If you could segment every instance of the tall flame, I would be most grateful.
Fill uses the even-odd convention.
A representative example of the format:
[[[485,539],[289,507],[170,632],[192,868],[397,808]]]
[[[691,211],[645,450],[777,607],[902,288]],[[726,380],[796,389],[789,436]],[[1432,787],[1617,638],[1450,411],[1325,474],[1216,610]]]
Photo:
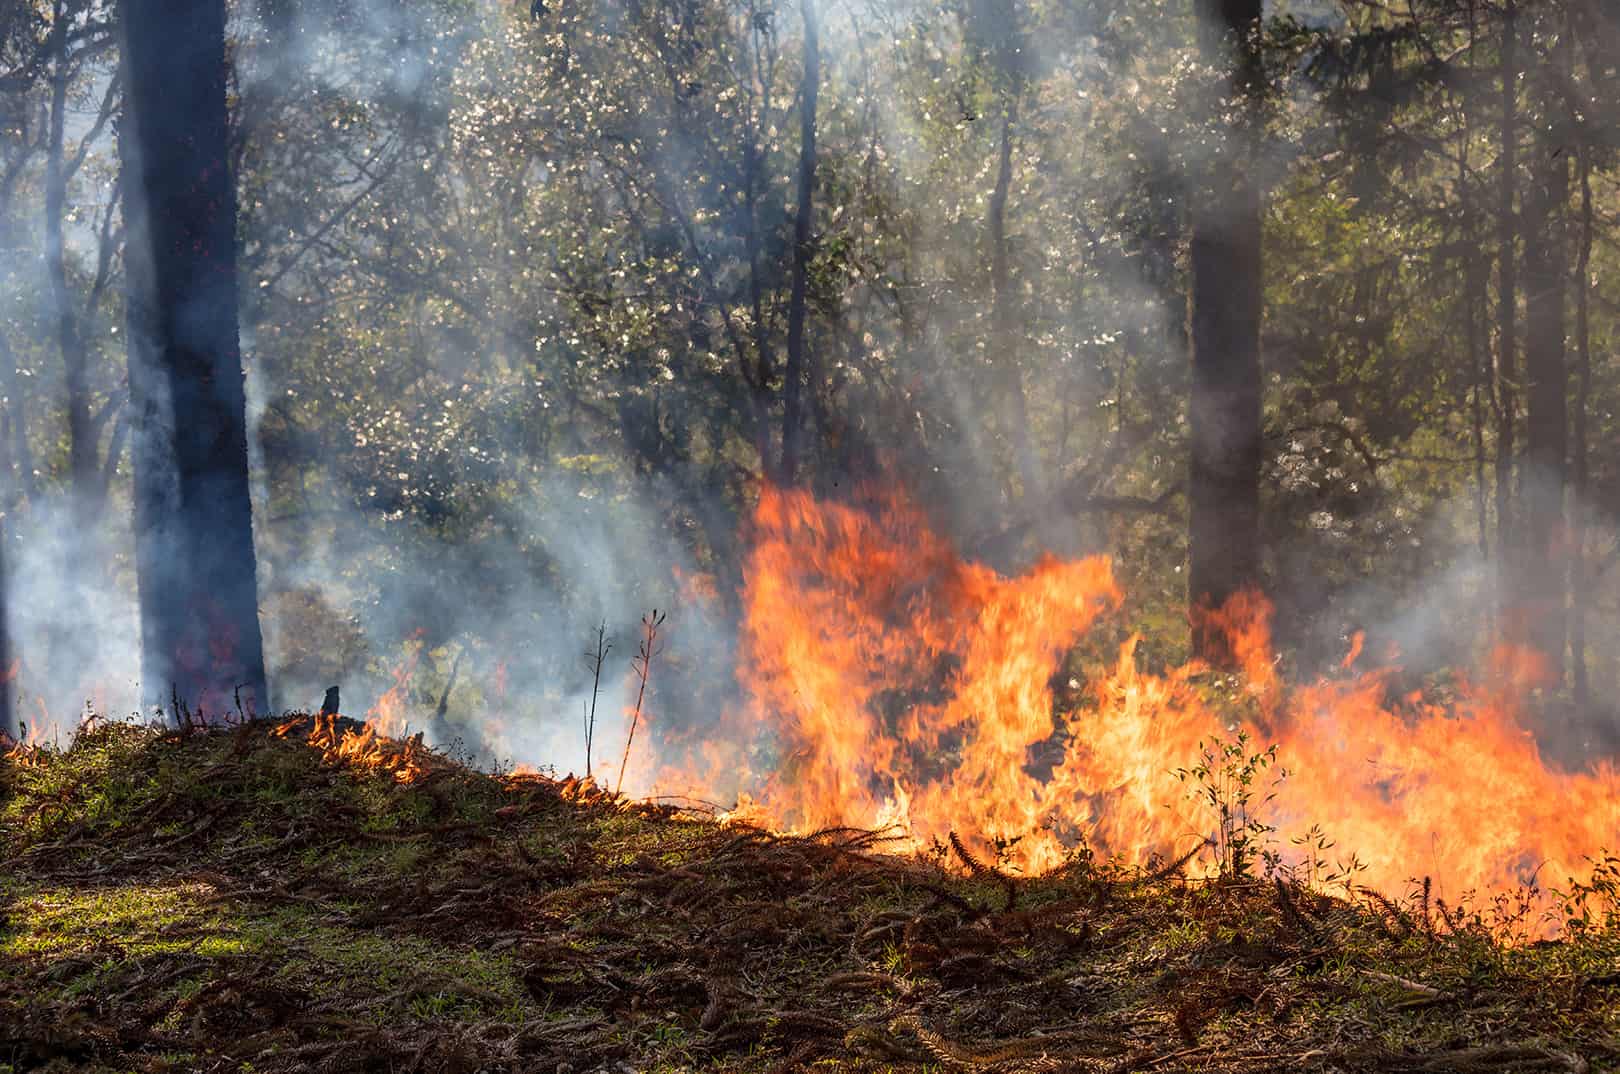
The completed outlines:
[[[402,737],[407,729],[408,715],[409,687],[414,676],[424,647],[423,638],[425,630],[419,627],[407,641],[405,654],[391,672],[392,685],[380,695],[366,714],[367,723],[379,735],[393,738]]]
[[[1249,595],[1214,613],[1244,668],[1239,703],[1213,698],[1208,670],[1195,664],[1155,674],[1139,667],[1132,638],[1112,664],[1090,675],[1085,700],[1071,712],[1056,711],[1052,682],[1068,654],[1123,599],[1106,558],[1044,559],[1015,577],[963,559],[929,527],[922,511],[894,491],[866,491],[860,506],[819,502],[804,492],[766,488],[760,496],[746,565],[740,677],[745,700],[705,742],[659,771],[659,789],[740,802],[748,818],[785,829],[897,825],[915,848],[944,842],[954,833],[977,853],[994,853],[1011,869],[1038,873],[1061,865],[1081,842],[1100,855],[1133,864],[1180,856],[1217,836],[1211,812],[1176,774],[1242,733],[1257,751],[1273,742],[1287,776],[1254,798],[1285,864],[1301,864],[1319,829],[1337,841],[1336,856],[1356,855],[1354,881],[1398,895],[1415,878],[1432,875],[1449,897],[1514,893],[1533,878],[1556,884],[1591,873],[1587,857],[1609,848],[1620,829],[1620,772],[1608,761],[1574,773],[1547,764],[1525,725],[1520,700],[1534,670],[1510,652],[1448,706],[1390,694],[1388,671],[1349,672],[1360,644],[1345,661],[1344,677],[1289,688],[1277,676],[1265,601]]]

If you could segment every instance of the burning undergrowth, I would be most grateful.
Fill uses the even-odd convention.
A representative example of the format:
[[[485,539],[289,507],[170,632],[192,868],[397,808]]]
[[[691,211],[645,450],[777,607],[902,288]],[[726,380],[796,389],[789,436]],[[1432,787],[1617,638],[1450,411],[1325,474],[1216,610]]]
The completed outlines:
[[[926,512],[891,486],[864,486],[836,503],[765,487],[749,528],[736,635],[736,701],[683,737],[665,676],[682,653],[682,621],[640,639],[621,713],[604,714],[594,768],[598,785],[660,800],[717,803],[728,818],[787,833],[839,827],[894,833],[889,849],[956,860],[965,854],[1020,877],[1060,871],[1081,856],[1132,869],[1185,860],[1189,875],[1279,875],[1354,899],[1389,898],[1424,889],[1438,905],[1482,907],[1505,937],[1523,939],[1556,935],[1570,899],[1584,899],[1580,927],[1614,908],[1603,897],[1620,817],[1620,774],[1607,759],[1575,772],[1545,761],[1526,724],[1538,671],[1521,653],[1499,650],[1481,675],[1426,694],[1399,687],[1396,667],[1367,667],[1357,639],[1336,675],[1299,686],[1280,673],[1264,600],[1245,596],[1209,616],[1241,667],[1221,674],[1195,663],[1156,669],[1137,657],[1138,638],[1121,635],[1126,599],[1107,558],[1043,559],[1012,575],[965,558],[930,526]],[[418,637],[362,723],[327,714],[278,726],[336,758],[412,784],[442,744],[447,686],[429,715],[411,688],[423,647]],[[585,758],[536,755],[523,747],[524,720],[486,712],[474,740],[479,756],[572,767]],[[686,586],[689,601],[718,603],[699,577]],[[585,727],[595,724],[594,690]]]
[[[1540,887],[1574,890],[1588,883],[1620,830],[1620,773],[1608,759],[1573,772],[1544,761],[1524,714],[1537,680],[1534,663],[1508,649],[1497,652],[1485,673],[1439,697],[1395,690],[1396,668],[1361,669],[1357,643],[1337,676],[1301,686],[1283,681],[1271,641],[1268,604],[1248,595],[1209,615],[1241,666],[1236,674],[1217,674],[1197,663],[1153,672],[1141,664],[1132,637],[1112,657],[1071,672],[1069,661],[1125,601],[1107,558],[1041,559],[1021,574],[1006,575],[964,558],[930,527],[924,510],[890,489],[866,488],[842,503],[768,487],[760,498],[744,570],[738,680],[745,699],[696,741],[641,758],[640,787],[721,802],[741,801],[736,815],[777,830],[898,827],[909,850],[939,850],[953,833],[974,854],[1024,876],[1050,872],[1084,852],[1127,867],[1186,858],[1194,875],[1261,865],[1350,893],[1366,886],[1389,896],[1425,883],[1447,900],[1493,905],[1504,926],[1544,935],[1561,927]],[[1066,706],[1052,686],[1073,674],[1075,690]]]
[[[1263,602],[1238,601],[1219,620],[1244,671],[1142,667],[1132,639],[1105,660],[1097,641],[1124,601],[1106,559],[1044,560],[1014,576],[963,559],[904,498],[875,491],[839,505],[767,489],[755,518],[738,641],[740,699],[694,744],[660,724],[661,617],[649,616],[636,667],[642,689],[617,742],[608,731],[594,780],[482,771],[413,734],[408,666],[361,722],[334,712],[175,730],[91,723],[67,749],[20,744],[0,759],[0,894],[6,901],[0,986],[1,1063],[23,1070],[797,1070],[819,1062],[856,1070],[1585,1070],[1619,1065],[1620,867],[1600,851],[1620,825],[1613,767],[1567,772],[1543,762],[1521,714],[1533,671],[1505,653],[1481,680],[1440,697],[1394,694],[1389,671],[1359,671],[1353,652],[1336,678],[1296,687],[1277,672]],[[705,815],[611,792],[621,782],[636,793],[686,793],[739,806]]]
[[[947,834],[950,862],[887,855],[883,835],[839,827],[795,837],[625,800],[580,781],[483,774],[421,745],[375,739],[366,754],[340,745],[367,730],[341,718],[304,718],[180,732],[109,725],[84,731],[70,749],[20,751],[0,764],[5,924],[0,936],[0,1062],[18,1070],[790,1071],[812,1067],[875,1071],[1601,1070],[1620,1062],[1615,933],[1599,929],[1562,942],[1502,947],[1476,921],[1421,898],[1357,905],[1289,881],[1189,880],[1170,862],[1151,872],[1079,856],[1043,878],[1015,878]]]

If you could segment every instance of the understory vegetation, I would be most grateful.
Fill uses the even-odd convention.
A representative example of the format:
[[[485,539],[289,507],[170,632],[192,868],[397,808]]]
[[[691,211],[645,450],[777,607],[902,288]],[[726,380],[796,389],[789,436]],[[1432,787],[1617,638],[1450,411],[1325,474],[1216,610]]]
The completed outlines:
[[[0,1071],[94,1071],[897,1071],[1579,1071],[1620,1069],[1620,932],[1598,920],[1558,941],[1499,943],[1476,915],[1445,905],[1424,886],[1402,901],[1358,892],[1335,898],[1283,876],[1188,881],[1176,862],[1125,872],[1077,853],[1068,869],[1038,879],[1013,878],[954,849],[929,860],[885,854],[882,834],[842,829],[790,837],[607,794],[580,780],[481,772],[448,756],[406,745],[411,767],[344,762],[308,736],[318,721],[298,718],[179,732],[115,724],[89,728],[67,750],[16,750],[0,764]]]

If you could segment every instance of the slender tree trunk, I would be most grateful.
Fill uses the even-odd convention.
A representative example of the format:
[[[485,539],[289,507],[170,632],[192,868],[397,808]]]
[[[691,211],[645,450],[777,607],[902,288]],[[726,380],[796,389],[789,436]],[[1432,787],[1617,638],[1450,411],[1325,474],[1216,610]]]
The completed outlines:
[[[68,447],[69,483],[68,524],[60,536],[64,567],[63,609],[74,609],[87,604],[87,588],[103,566],[92,531],[102,512],[102,493],[89,385],[89,355],[68,281],[64,235],[68,176],[65,143],[67,93],[74,74],[68,43],[68,21],[62,0],[56,0],[52,7],[50,95],[44,181],[45,266],[62,364]],[[90,628],[79,615],[49,616],[35,669],[55,684],[79,683],[89,669],[69,665],[78,648],[73,638]]]
[[[787,351],[784,388],[784,418],[781,477],[784,484],[795,484],[800,459],[803,427],[802,404],[804,385],[808,372],[806,360],[806,314],[816,160],[816,130],[820,64],[818,35],[812,0],[801,0],[804,35],[803,79],[801,86],[801,139],[794,238],[793,270],[788,321]]]
[[[1570,186],[1567,147],[1561,140],[1563,125],[1553,121],[1561,110],[1556,89],[1549,86],[1542,96],[1542,117],[1536,128],[1531,187],[1525,200],[1524,243],[1527,404],[1526,449],[1520,480],[1524,511],[1523,560],[1519,598],[1527,642],[1540,653],[1552,682],[1562,686],[1565,677],[1567,549],[1565,514],[1568,438],[1568,375],[1566,365],[1566,218]],[[1545,61],[1549,71],[1561,69],[1567,55],[1567,37]]]
[[[1150,134],[1151,142],[1146,190],[1152,209],[1151,233],[1145,236],[1144,280],[1163,304],[1164,320],[1164,338],[1174,353],[1186,353],[1188,346],[1188,298],[1177,262],[1182,236],[1182,206],[1185,200],[1185,177],[1178,174],[1172,162],[1170,140],[1161,134]]]
[[[1481,563],[1488,563],[1490,556],[1488,490],[1486,467],[1487,451],[1485,439],[1488,374],[1486,349],[1482,344],[1481,321],[1487,315],[1486,281],[1477,257],[1466,256],[1464,309],[1465,335],[1470,381],[1471,430],[1474,461],[1474,492],[1478,547]],[[1463,213],[1471,234],[1475,218],[1465,196]]]
[[[1499,617],[1505,637],[1515,614],[1513,577],[1518,556],[1514,523],[1513,478],[1517,400],[1516,321],[1517,286],[1516,275],[1517,220],[1515,213],[1517,138],[1517,0],[1506,0],[1501,53],[1501,111],[1498,210],[1498,340],[1495,376],[1497,388],[1497,436],[1495,466],[1495,504],[1497,520],[1497,578]]]
[[[1260,90],[1257,45],[1262,9],[1261,0],[1200,0],[1201,42],[1207,61],[1230,73],[1228,91],[1240,104],[1237,121],[1201,183],[1192,207],[1190,322],[1192,369],[1189,415],[1191,444],[1189,483],[1189,600],[1193,615],[1193,649],[1198,656],[1224,666],[1233,660],[1220,631],[1211,628],[1202,610],[1221,606],[1234,594],[1259,584],[1259,488],[1261,461],[1261,375],[1260,332],[1262,312],[1261,192],[1253,176],[1254,141],[1258,134],[1253,104]]]
[[[764,153],[760,144],[759,115],[752,115],[747,128],[743,162],[743,190],[746,214],[744,238],[747,258],[755,368],[752,384],[752,403],[756,419],[755,438],[762,474],[769,480],[778,480],[780,475],[774,473],[769,416],[775,364],[770,345],[770,333],[765,311],[761,240],[758,204],[763,177]],[[769,81],[760,52],[761,45],[755,7],[750,3],[749,16],[752,38],[750,49],[752,73],[758,84],[767,88],[761,96],[761,109],[767,109],[770,95],[767,85]]]
[[[1457,177],[1463,227],[1467,238],[1464,249],[1465,294],[1464,305],[1465,336],[1470,382],[1471,431],[1474,460],[1474,493],[1479,555],[1483,570],[1490,557],[1489,518],[1485,435],[1488,374],[1486,349],[1482,344],[1481,328],[1487,316],[1487,283],[1482,267],[1479,216],[1470,181],[1469,164],[1474,132],[1473,95],[1466,93],[1462,96],[1463,132]],[[1476,72],[1477,25],[1475,4],[1470,0],[1468,7],[1468,46],[1470,75]],[[1493,603],[1486,598],[1484,602],[1488,633],[1493,630],[1494,612]]]
[[[1586,560],[1586,533],[1588,526],[1589,463],[1587,418],[1592,380],[1589,313],[1590,261],[1594,232],[1589,150],[1583,146],[1580,152],[1580,234],[1575,281],[1577,389],[1573,427],[1571,490],[1572,533],[1570,543],[1570,651],[1573,700],[1583,710],[1591,700],[1586,648],[1586,623],[1589,600]]]
[[[246,435],[244,381],[237,331],[236,196],[228,165],[224,0],[122,0],[120,26],[129,85],[121,145],[126,186],[129,368],[133,418],[134,518],[143,651],[142,699],[159,705],[173,693],[189,704],[223,715],[235,689],[261,712],[269,710],[258,616]]]
[[[51,90],[45,178],[45,255],[47,275],[55,314],[58,342],[63,362],[67,417],[70,477],[75,498],[77,526],[99,513],[97,448],[88,381],[88,355],[67,280],[64,229],[66,183],[64,136],[68,88],[72,77],[64,5],[58,0],[53,4]]]
[[[1527,415],[1526,452],[1520,480],[1524,508],[1522,578],[1519,595],[1526,639],[1541,653],[1553,681],[1562,683],[1564,672],[1565,626],[1564,594],[1565,526],[1564,499],[1568,437],[1567,390],[1561,198],[1567,197],[1568,173],[1561,153],[1550,166],[1540,161],[1526,221],[1525,273],[1527,302],[1526,335]],[[1553,148],[1542,143],[1537,156],[1551,155]]]
[[[1017,334],[1015,302],[1010,277],[1010,255],[1006,231],[1006,213],[1012,175],[1013,136],[1018,114],[1017,90],[1008,90],[1005,95],[998,151],[997,179],[988,205],[986,222],[991,246],[992,334],[992,363],[997,372],[997,394],[1001,402],[1001,420],[1011,445],[1020,479],[1022,503],[1039,510],[1042,495],[1039,469],[1029,428],[1027,400],[1023,382]]]
[[[751,401],[755,417],[755,436],[762,474],[773,481],[779,476],[772,473],[771,435],[769,422],[771,387],[774,365],[770,349],[769,330],[765,314],[758,218],[756,185],[759,168],[757,147],[751,143],[745,150],[744,176],[746,215],[745,247],[749,265],[749,289],[752,318],[751,335],[754,351],[755,365],[751,388]]]

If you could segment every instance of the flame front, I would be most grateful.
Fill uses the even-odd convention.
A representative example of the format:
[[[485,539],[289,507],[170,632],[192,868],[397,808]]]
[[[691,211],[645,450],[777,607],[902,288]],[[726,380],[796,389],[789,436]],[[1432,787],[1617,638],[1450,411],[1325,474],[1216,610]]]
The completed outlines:
[[[1112,664],[1089,675],[1086,700],[1070,712],[1056,712],[1051,682],[1076,644],[1123,600],[1107,559],[1043,560],[1013,578],[959,557],[902,495],[867,490],[859,506],[819,502],[804,492],[766,488],[760,496],[746,565],[740,678],[745,700],[702,747],[657,775],[661,789],[741,802],[746,818],[788,830],[896,825],[915,849],[957,837],[1015,870],[1038,873],[1061,865],[1082,841],[1098,855],[1132,864],[1178,857],[1217,837],[1211,812],[1175,773],[1197,761],[1206,746],[1246,734],[1257,750],[1273,742],[1287,777],[1255,797],[1285,864],[1304,863],[1315,825],[1335,841],[1334,859],[1357,858],[1352,880],[1397,895],[1415,878],[1432,876],[1447,897],[1511,894],[1533,879],[1555,884],[1590,874],[1588,857],[1609,849],[1620,826],[1620,773],[1606,761],[1585,772],[1565,772],[1545,763],[1521,716],[1527,674],[1510,659],[1448,707],[1390,696],[1387,671],[1347,676],[1290,689],[1277,678],[1265,601],[1249,596],[1216,613],[1243,665],[1241,704],[1212,702],[1207,670],[1195,664],[1155,674],[1139,667],[1133,638]],[[1200,858],[1191,868],[1212,871],[1215,861]]]

